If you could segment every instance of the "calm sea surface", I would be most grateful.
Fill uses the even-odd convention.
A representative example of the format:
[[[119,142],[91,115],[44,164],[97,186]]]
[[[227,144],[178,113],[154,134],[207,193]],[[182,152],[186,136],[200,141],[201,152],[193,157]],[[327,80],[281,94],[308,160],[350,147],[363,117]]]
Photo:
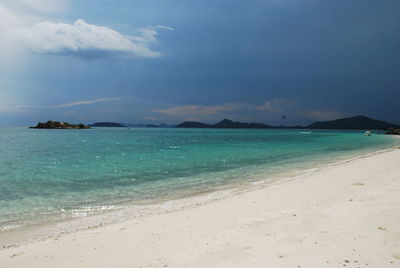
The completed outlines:
[[[87,130],[43,130],[23,128],[0,128],[0,233],[8,230],[71,217],[84,216],[125,205],[146,204],[190,195],[236,184],[252,182],[300,169],[311,168],[317,165],[331,162],[394,146],[399,142],[390,136],[375,134],[369,137],[358,131],[349,132],[337,131],[315,131],[311,134],[296,130],[243,130],[197,129],[103,128]]]

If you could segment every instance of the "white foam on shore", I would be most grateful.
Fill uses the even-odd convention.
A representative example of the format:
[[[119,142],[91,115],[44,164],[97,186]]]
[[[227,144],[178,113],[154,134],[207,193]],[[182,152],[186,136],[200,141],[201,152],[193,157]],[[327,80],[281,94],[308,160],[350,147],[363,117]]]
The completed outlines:
[[[56,237],[81,230],[97,228],[106,225],[120,222],[146,216],[165,213],[187,209],[226,198],[233,195],[266,187],[272,183],[278,182],[282,183],[288,180],[292,180],[301,175],[315,173],[327,168],[334,167],[375,155],[395,150],[395,148],[381,150],[334,162],[322,164],[318,164],[313,168],[291,170],[287,172],[270,176],[263,174],[259,175],[251,181],[241,182],[223,185],[218,189],[214,189],[207,192],[192,194],[185,197],[180,197],[170,200],[161,200],[153,203],[140,205],[129,204],[117,206],[103,206],[85,207],[81,209],[71,210],[73,217],[67,219],[49,222],[38,225],[23,227],[17,225],[9,227],[7,226],[0,230],[0,247],[4,248],[33,242]]]

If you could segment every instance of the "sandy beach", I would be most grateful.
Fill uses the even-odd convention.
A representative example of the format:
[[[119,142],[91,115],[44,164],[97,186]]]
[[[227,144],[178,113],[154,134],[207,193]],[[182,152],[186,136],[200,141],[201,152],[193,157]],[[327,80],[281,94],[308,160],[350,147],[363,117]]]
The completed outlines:
[[[142,217],[98,228],[81,231],[33,243],[0,250],[0,267],[275,267],[378,267],[400,267],[400,149],[387,151],[329,166],[270,184],[260,185],[254,189],[234,194],[218,200],[172,212]]]

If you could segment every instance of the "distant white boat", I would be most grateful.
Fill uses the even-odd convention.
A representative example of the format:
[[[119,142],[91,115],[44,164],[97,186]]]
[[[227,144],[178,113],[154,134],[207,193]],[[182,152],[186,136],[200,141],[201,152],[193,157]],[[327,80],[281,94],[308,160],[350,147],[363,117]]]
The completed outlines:
[[[371,131],[367,131],[363,134],[366,136],[371,136]]]
[[[311,131],[304,131],[299,133],[306,134],[311,134],[313,132]]]

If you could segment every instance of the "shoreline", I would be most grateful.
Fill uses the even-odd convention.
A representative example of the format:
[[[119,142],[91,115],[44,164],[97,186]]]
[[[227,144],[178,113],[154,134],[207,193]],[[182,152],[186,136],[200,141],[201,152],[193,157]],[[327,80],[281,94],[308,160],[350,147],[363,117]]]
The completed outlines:
[[[292,180],[299,176],[310,174],[333,166],[338,166],[364,158],[392,151],[400,147],[395,146],[365,153],[358,152],[353,155],[342,156],[340,160],[317,162],[314,167],[310,168],[302,165],[292,170],[282,173],[277,173],[270,176],[263,172],[261,180],[250,180],[227,183],[218,187],[200,192],[190,193],[172,198],[160,200],[149,200],[143,203],[126,203],[107,205],[109,207],[114,207],[114,209],[106,209],[90,215],[72,217],[61,219],[57,219],[31,225],[19,227],[12,229],[7,229],[0,234],[0,238],[9,242],[0,242],[0,249],[17,247],[61,237],[67,235],[91,229],[95,229],[110,225],[121,223],[138,218],[161,214],[171,213],[182,210],[189,209],[195,206],[200,206],[226,198],[235,195],[253,191],[268,187],[274,184]],[[20,238],[16,240],[7,240],[7,237],[13,237],[14,235]],[[394,136],[394,138],[400,139],[400,137]],[[21,234],[26,234],[22,238]]]
[[[180,196],[165,200],[149,200],[148,203],[137,204],[133,203],[125,203],[108,205],[108,207],[116,207],[112,210],[100,211],[91,215],[73,217],[62,219],[57,219],[37,224],[6,230],[1,234],[0,232],[0,238],[5,238],[25,234],[25,236],[12,242],[0,243],[0,250],[9,248],[13,248],[53,239],[83,231],[125,222],[138,218],[146,217],[158,214],[166,214],[208,204],[235,195],[258,190],[272,185],[276,183],[282,183],[295,179],[299,176],[310,174],[330,167],[344,164],[375,155],[396,150],[399,146],[394,146],[385,149],[381,149],[365,153],[358,152],[351,156],[349,155],[343,156],[340,160],[317,162],[315,167],[309,168],[301,166],[283,173],[278,173],[267,176],[263,172],[261,180],[252,180],[233,182],[222,185],[220,187]],[[394,136],[400,140],[400,137]]]
[[[371,153],[350,159],[340,161],[333,163],[289,177],[283,179],[279,179],[271,183],[259,183],[227,196],[217,197],[205,203],[200,202],[162,213],[147,215],[143,217],[135,218],[120,222],[105,225],[100,228],[91,228],[57,236],[34,242],[0,250],[0,260],[8,264],[8,267],[17,267],[29,263],[39,256],[37,265],[44,267],[40,261],[45,261],[40,255],[49,250],[55,255],[54,259],[59,261],[58,265],[65,265],[67,268],[71,262],[79,264],[73,260],[65,262],[64,257],[67,256],[83,259],[87,266],[94,265],[94,260],[76,252],[72,252],[67,243],[77,244],[78,248],[84,252],[88,251],[97,254],[93,249],[80,248],[80,246],[90,244],[90,245],[109,244],[104,238],[117,236],[121,239],[121,243],[115,241],[106,247],[109,250],[118,249],[126,253],[126,248],[135,245],[142,251],[146,249],[152,251],[150,242],[155,237],[150,232],[162,233],[164,237],[175,237],[179,240],[183,240],[189,246],[194,246],[189,242],[198,243],[194,241],[185,241],[194,236],[204,236],[211,240],[211,237],[218,237],[217,241],[226,241],[219,235],[222,234],[232,238],[233,232],[226,233],[225,228],[219,229],[217,233],[213,225],[229,227],[235,230],[238,237],[246,236],[247,232],[243,232],[243,228],[238,229],[230,223],[239,222],[238,226],[241,226],[242,213],[252,224],[244,228],[258,232],[258,224],[264,223],[268,224],[269,219],[278,218],[287,211],[296,210],[291,206],[286,206],[275,202],[281,198],[287,199],[287,196],[281,197],[279,195],[280,188],[296,188],[295,192],[289,192],[295,196],[300,191],[301,198],[299,199],[299,203],[306,203],[309,201],[303,195],[310,189],[310,194],[317,190],[316,194],[324,200],[324,196],[320,194],[327,190],[321,179],[328,175],[329,183],[334,188],[343,188],[343,179],[336,182],[332,179],[332,172],[335,176],[345,174],[344,169],[351,173],[365,173],[365,176],[369,176],[378,170],[384,170],[379,173],[385,172],[388,168],[384,165],[389,165],[393,170],[395,168],[392,162],[399,164],[400,160],[400,151],[397,147],[385,150]],[[192,255],[183,254],[185,257],[182,261],[180,257],[174,260],[173,256],[179,253],[181,249],[173,245],[171,246],[168,240],[161,239],[161,242],[157,239],[163,247],[159,248],[170,254],[163,255],[165,259],[172,258],[165,262],[173,266],[183,266],[198,267],[200,260],[191,258]],[[382,265],[377,267],[396,267],[389,262],[392,261],[400,266],[400,245],[395,243],[395,249],[391,260]],[[243,203],[251,207],[254,201],[257,203],[261,201],[265,202],[267,207],[267,216],[257,207],[253,212],[245,207]],[[209,248],[204,246],[194,251],[194,256],[207,255],[209,259],[209,264],[213,265],[215,256],[212,258],[206,254]],[[357,188],[366,188],[367,183],[361,182],[357,178],[353,178],[354,182],[344,186],[349,186],[350,190],[357,190]],[[118,256],[123,260],[117,260],[113,257],[103,260],[110,265],[114,263],[128,263],[129,255]],[[179,233],[180,229],[184,230],[191,229],[191,226],[197,226],[199,221],[210,227],[209,229],[199,226],[199,232],[187,232]],[[280,229],[276,226],[270,226],[278,229],[268,235],[266,240],[271,240],[274,235],[281,236],[286,231]],[[125,230],[138,235],[143,238],[136,241],[134,236],[129,237],[120,236]],[[399,235],[395,227],[379,226],[374,229],[382,233],[391,228],[396,230],[395,237]],[[151,253],[146,251],[146,260],[157,263],[157,256]],[[288,222],[283,221],[287,228],[291,229],[291,220],[301,218],[294,212],[297,216],[292,216]],[[327,191],[326,195],[340,196],[341,192]],[[284,255],[276,257],[283,263],[289,258]],[[306,221],[320,221],[320,218],[316,218],[311,215],[310,219],[303,219]],[[282,208],[279,209],[269,205],[270,201],[275,201],[274,203]],[[332,265],[320,262],[328,267],[338,267],[337,263],[331,263]],[[140,257],[134,263],[138,265],[144,263]],[[256,235],[254,240],[259,242],[263,235]],[[252,240],[245,240],[247,241],[239,244],[253,244]],[[50,250],[53,246],[61,249],[58,251]],[[177,221],[176,217],[183,219],[188,219],[182,222]],[[310,211],[302,211],[308,214],[312,214],[313,207]],[[278,267],[297,267],[295,266],[282,266],[277,262]],[[174,229],[170,223],[174,223],[178,226]],[[261,250],[258,246],[250,247],[253,249]],[[279,240],[269,245],[280,244]],[[397,215],[395,220],[400,221],[400,216]],[[254,258],[242,257],[248,261]],[[370,180],[379,186],[378,181]],[[341,202],[354,202],[348,199]],[[239,214],[232,211],[238,208]],[[145,245],[142,246],[137,244],[139,241]],[[278,199],[268,200],[273,196]],[[330,211],[335,214],[341,211]],[[167,228],[161,223],[165,221]],[[172,249],[174,249],[174,254],[170,255]],[[394,192],[399,189],[395,188],[391,190]],[[307,230],[300,229],[301,232],[306,232]],[[294,232],[296,238],[299,232]],[[226,246],[233,250],[230,244]],[[226,212],[227,220],[223,217]],[[331,205],[337,206],[338,204],[332,203]],[[374,261],[379,263],[379,258]],[[321,200],[317,200],[317,203],[321,203]],[[218,211],[217,215],[212,211]],[[175,202],[177,200],[164,202]],[[276,260],[270,256],[272,261]],[[399,166],[396,171],[400,171]],[[372,194],[374,189],[370,189]],[[283,190],[283,194],[288,193]],[[290,199],[285,201],[290,203]],[[372,238],[376,239],[375,234]],[[241,266],[245,267],[244,262]],[[362,212],[362,209],[356,212]],[[361,170],[358,166],[362,166]],[[193,218],[197,218],[194,222]],[[340,236],[340,232],[336,235]],[[374,262],[370,260],[370,264]],[[291,204],[295,206],[298,204]],[[147,226],[153,226],[153,228]]]

